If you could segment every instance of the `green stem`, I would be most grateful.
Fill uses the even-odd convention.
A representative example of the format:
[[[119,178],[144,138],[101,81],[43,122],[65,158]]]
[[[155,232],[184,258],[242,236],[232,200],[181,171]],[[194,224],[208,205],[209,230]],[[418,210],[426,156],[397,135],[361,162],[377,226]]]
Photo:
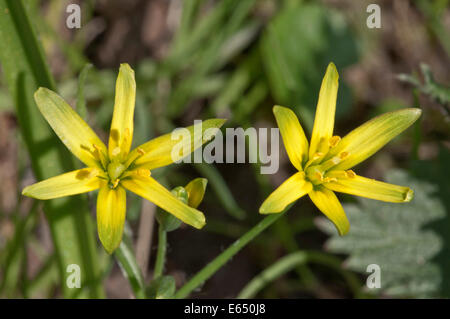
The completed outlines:
[[[158,248],[155,265],[154,272],[154,279],[158,278],[158,277],[162,276],[164,270],[164,266],[166,257],[167,243],[167,233],[160,224],[159,226],[158,233]]]
[[[115,252],[115,256],[121,268],[124,275],[128,280],[135,295],[137,299],[142,299],[146,298],[145,290],[145,286],[142,274],[131,249],[122,241],[119,247]]]
[[[247,284],[242,290],[237,297],[239,299],[245,299],[252,298],[269,283],[298,266],[299,265],[305,265],[307,261],[307,255],[304,251],[300,251],[295,253],[290,254],[282,258],[275,263],[271,266],[267,268],[258,275]]]
[[[178,299],[187,297],[195,289],[200,286],[221,268],[229,260],[252,240],[285,214],[285,213],[290,207],[290,206],[282,213],[269,215],[262,220],[245,234],[234,242],[231,246],[224,251],[201,270],[176,293],[174,297]]]
[[[285,256],[260,273],[245,286],[237,296],[238,299],[246,299],[253,298],[266,286],[270,283],[286,273],[301,265],[306,265],[310,262],[323,265],[334,269],[340,273],[343,277],[352,291],[355,297],[360,297],[359,291],[361,286],[361,284],[356,275],[341,268],[341,260],[340,260],[333,256],[314,251],[299,251]]]

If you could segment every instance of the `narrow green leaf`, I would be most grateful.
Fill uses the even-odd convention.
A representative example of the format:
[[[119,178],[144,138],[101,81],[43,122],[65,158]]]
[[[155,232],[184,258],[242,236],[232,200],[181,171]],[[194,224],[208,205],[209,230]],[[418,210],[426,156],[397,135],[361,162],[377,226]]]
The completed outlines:
[[[31,157],[32,167],[37,180],[42,180],[74,169],[74,165],[70,154],[52,131],[38,110],[33,99],[33,94],[37,88],[41,86],[54,90],[55,86],[47,66],[26,7],[22,0],[0,0],[0,60],[9,90],[16,107],[21,132]],[[44,205],[44,210],[48,219],[58,262],[61,288],[64,296],[68,298],[77,296],[81,298],[104,296],[102,285],[97,279],[99,275],[99,270],[95,248],[94,229],[88,208],[86,198],[81,196],[74,196],[68,198],[46,201]],[[69,274],[66,270],[70,264],[80,265],[82,276],[82,292],[78,294],[77,289],[70,289],[66,284],[66,279]],[[32,3],[26,2],[27,6]]]
[[[115,252],[115,256],[124,275],[128,280],[133,291],[136,297],[140,299],[146,298],[144,280],[140,269],[137,263],[132,250],[122,241],[119,247]]]

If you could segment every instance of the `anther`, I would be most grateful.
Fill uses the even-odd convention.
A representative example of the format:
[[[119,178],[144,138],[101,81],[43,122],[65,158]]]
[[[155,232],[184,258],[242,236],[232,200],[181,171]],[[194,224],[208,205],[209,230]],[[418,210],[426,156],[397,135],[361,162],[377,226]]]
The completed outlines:
[[[348,157],[349,155],[349,153],[347,152],[341,152],[339,155],[340,159],[342,160]]]
[[[120,147],[115,147],[112,151],[112,155],[114,156],[118,156],[116,155],[120,154],[121,150]]]
[[[137,150],[137,151],[141,156],[145,154],[145,151],[141,148],[139,147]]]
[[[350,178],[354,178],[356,177],[356,173],[355,172],[351,170],[347,170],[346,173],[347,177]]]
[[[329,140],[329,144],[330,148],[332,148],[336,147],[339,142],[340,142],[341,138],[338,136],[332,136]]]
[[[314,154],[312,158],[313,161],[318,159],[322,157],[324,154],[322,152],[318,152]]]

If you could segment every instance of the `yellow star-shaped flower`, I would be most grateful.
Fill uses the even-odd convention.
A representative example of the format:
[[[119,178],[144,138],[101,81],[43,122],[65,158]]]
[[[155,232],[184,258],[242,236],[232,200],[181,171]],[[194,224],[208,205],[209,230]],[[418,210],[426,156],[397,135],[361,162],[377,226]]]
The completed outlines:
[[[340,192],[388,202],[402,203],[410,201],[413,197],[413,192],[410,188],[386,183],[367,178],[357,175],[350,169],[375,153],[387,143],[415,122],[421,114],[421,110],[416,108],[409,108],[383,114],[369,121],[352,131],[342,139],[338,136],[333,136],[334,123],[338,85],[338,73],[334,64],[330,63],[323,79],[320,91],[310,145],[294,112],[287,108],[276,105],[273,110],[288,155],[291,162],[298,171],[275,190],[263,203],[260,208],[260,213],[265,214],[282,212],[286,206],[307,194],[318,208],[333,222],[341,235],[346,234],[349,230],[350,224],[341,205],[334,192]]]
[[[151,177],[150,171],[156,168],[166,166],[181,159],[186,153],[180,154],[178,159],[172,152],[173,146],[181,142],[172,138],[171,133],[161,136],[143,144],[130,152],[133,134],[133,120],[135,103],[136,85],[133,71],[128,64],[122,64],[117,78],[114,110],[109,139],[108,148],[88,125],[59,95],[45,88],[38,89],[35,94],[35,101],[41,113],[67,148],[88,167],[57,176],[26,187],[21,194],[43,200],[84,193],[99,189],[97,201],[97,222],[99,238],[108,253],[112,253],[121,242],[126,212],[126,189],[152,202],[184,222],[197,228],[201,228],[206,224],[203,213],[179,200],[168,190]],[[212,138],[225,121],[221,119],[211,119],[187,128],[190,132],[191,140],[183,139],[181,143],[191,143],[182,149],[193,151]],[[201,125],[201,134],[193,134],[200,131],[196,125]],[[203,134],[207,129],[210,134]]]

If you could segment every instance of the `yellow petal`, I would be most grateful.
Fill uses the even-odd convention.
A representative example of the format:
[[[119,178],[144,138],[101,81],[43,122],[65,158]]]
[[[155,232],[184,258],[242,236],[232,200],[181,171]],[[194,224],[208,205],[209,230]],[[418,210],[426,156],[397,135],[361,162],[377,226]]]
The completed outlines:
[[[190,207],[197,208],[203,199],[205,193],[208,180],[204,178],[197,178],[189,182],[185,187],[186,192],[187,190],[188,198],[188,204]]]
[[[97,176],[100,175],[100,171],[96,168],[85,168],[83,169],[77,170],[53,177],[26,187],[23,189],[22,194],[34,198],[44,200],[79,194],[99,189],[101,181]]]
[[[99,237],[106,251],[110,254],[118,247],[122,239],[126,210],[126,192],[124,188],[119,185],[114,189],[110,188],[107,183],[103,183],[103,185],[100,189],[97,200],[97,224]]]
[[[348,153],[347,157],[341,161],[338,165],[332,168],[338,170],[346,170],[360,163],[375,153],[392,139],[405,130],[417,120],[421,114],[421,110],[416,108],[409,108],[383,114],[371,120],[360,126],[345,136],[336,147],[331,150],[327,156],[329,158],[344,152]]]
[[[136,86],[134,72],[128,64],[121,64],[116,83],[115,101],[110,133],[108,148],[110,158],[116,158],[120,160],[124,160],[129,152],[132,141],[134,127],[133,122],[134,110],[135,106]]]
[[[312,189],[312,184],[305,180],[305,174],[302,172],[298,172],[289,178],[284,182],[273,192],[269,196],[263,203],[258,211],[262,214],[277,213],[281,212],[290,204],[311,191]]]
[[[370,179],[355,174],[353,177],[341,178],[329,183],[324,184],[325,187],[334,191],[350,194],[382,201],[399,203],[404,202],[409,202],[413,197],[413,191],[408,187],[400,186]]]
[[[273,110],[283,141],[287,153],[291,162],[297,170],[302,171],[302,165],[306,162],[308,154],[308,142],[306,137],[297,117],[293,111],[287,108],[279,106],[274,106]]]
[[[330,190],[322,186],[316,186],[312,191],[308,193],[311,199],[321,212],[327,216],[335,225],[340,235],[344,235],[349,232],[350,225],[343,208],[333,191]]]
[[[168,165],[183,158],[183,152],[172,152],[175,146],[180,150],[185,149],[189,151],[184,154],[185,155],[189,154],[213,138],[223,124],[227,120],[221,119],[210,119],[180,130],[182,130],[183,135],[174,134],[174,139],[171,137],[173,132],[158,137],[138,147],[131,152],[128,158],[126,166],[127,166],[134,162],[136,166],[152,169]]]
[[[107,154],[105,145],[98,137],[85,121],[56,93],[46,88],[39,88],[35,93],[34,97],[37,105],[40,111],[55,132],[68,149],[84,163],[88,166],[94,166],[101,167],[100,160],[100,156],[104,157]],[[98,152],[102,153],[99,156]]]
[[[192,208],[178,200],[170,191],[165,188],[152,178],[135,174],[129,179],[122,180],[122,184],[125,188],[150,201],[161,208],[170,213],[187,224],[199,229],[205,225],[205,218],[203,213],[194,208]]]
[[[309,154],[309,158],[313,158],[315,153],[321,153],[326,154],[329,147],[329,142],[333,134],[335,115],[338,86],[338,80],[339,76],[336,68],[334,64],[330,63],[327,68],[326,73],[323,79],[320,90],[316,112],[310,147]]]

